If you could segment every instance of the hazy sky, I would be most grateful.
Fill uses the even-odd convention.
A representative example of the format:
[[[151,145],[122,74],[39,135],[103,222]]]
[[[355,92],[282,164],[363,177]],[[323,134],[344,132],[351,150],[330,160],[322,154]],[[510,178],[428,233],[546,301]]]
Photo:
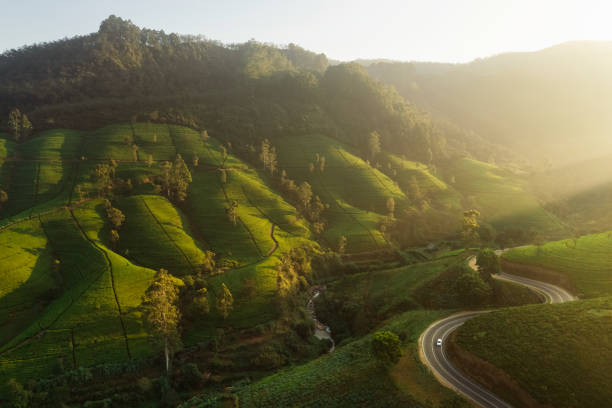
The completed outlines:
[[[611,1],[595,0],[362,0],[345,1],[335,0],[253,0],[249,1],[227,0],[32,0],[15,1],[0,0],[2,4],[2,22],[0,26],[0,51],[35,42],[47,41],[97,31],[100,21],[112,14],[131,20],[139,26],[187,34],[199,34],[224,42],[243,42],[250,39],[281,44],[293,42],[313,51],[326,53],[329,58],[344,60],[359,58],[388,58],[392,59],[461,62],[502,52],[535,50],[570,40],[612,40]]]

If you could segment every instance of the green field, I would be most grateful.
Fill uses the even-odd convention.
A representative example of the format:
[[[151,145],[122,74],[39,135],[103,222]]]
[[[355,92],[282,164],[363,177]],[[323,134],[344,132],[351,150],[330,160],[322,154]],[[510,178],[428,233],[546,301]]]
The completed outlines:
[[[399,369],[390,373],[380,366],[370,354],[370,342],[373,336],[369,335],[337,349],[334,353],[326,355],[306,364],[286,369],[242,389],[238,392],[240,406],[249,407],[267,406],[272,407],[301,406],[326,406],[343,407],[362,406],[379,407],[400,405],[416,407],[427,406],[426,400],[418,398],[425,395],[428,400],[433,393],[437,401],[451,400],[455,398],[452,392],[444,388],[424,369],[404,375]],[[411,311],[391,319],[383,328],[393,331],[404,338],[403,344],[406,357],[417,363],[417,341],[420,334],[430,323],[444,316],[445,312],[421,311]]]
[[[540,266],[558,272],[567,276],[578,291],[577,295],[587,297],[607,296],[612,294],[612,234],[608,232],[583,236],[575,239],[569,239],[547,243],[539,247],[533,246],[513,249],[503,254],[503,258],[512,262],[523,264]]]
[[[298,184],[304,181],[310,183],[315,194],[319,195],[323,202],[331,206],[326,212],[329,224],[323,238],[334,248],[342,235],[347,237],[347,251],[352,252],[376,249],[387,246],[387,242],[378,229],[378,225],[387,212],[386,201],[393,197],[397,210],[407,204],[405,194],[384,174],[368,165],[356,155],[351,153],[349,148],[336,140],[321,135],[309,135],[304,137],[279,139],[277,143],[279,168],[287,171],[288,177],[294,179]],[[317,154],[327,160],[323,172],[317,169],[310,173],[309,164],[315,163]]]
[[[523,389],[543,404],[556,407],[606,407],[612,399],[612,374],[609,369],[612,363],[612,298],[601,298],[561,304],[530,306],[500,310],[469,320],[460,329],[456,340],[461,347],[500,368],[516,380]]]
[[[178,276],[197,273],[205,262],[206,257],[199,245],[188,233],[189,228],[181,212],[162,196],[142,195],[137,195],[119,199],[117,206],[125,215],[126,220],[120,231],[120,240],[119,244],[122,253],[139,264],[155,269],[163,268]]]
[[[454,161],[449,168],[444,169],[446,179],[455,178],[454,188],[463,194],[466,207],[478,209],[481,213],[483,218],[498,230],[513,228],[535,231],[539,233],[559,233],[563,231],[564,227],[559,219],[544,209],[537,200],[535,196],[526,189],[526,183],[519,177],[494,165],[467,158],[462,158]]]
[[[3,371],[3,383],[9,376],[22,379],[43,377],[53,373],[61,359],[65,368],[116,361],[132,356],[141,356],[150,353],[150,347],[146,342],[146,334],[142,329],[139,316],[135,309],[140,303],[142,294],[151,281],[154,271],[134,265],[106,248],[99,237],[104,223],[95,208],[100,202],[93,202],[73,212],[64,211],[42,217],[42,224],[49,246],[58,260],[60,278],[55,278],[61,292],[20,332],[14,332],[10,342],[5,342],[0,350],[0,359],[7,370]],[[36,262],[42,270],[37,272],[35,267],[31,274],[37,273],[42,278],[51,275],[51,265],[44,250]],[[30,234],[36,231],[36,226],[31,223],[23,223],[17,225],[34,229]],[[0,237],[11,232],[14,228],[1,232]]]

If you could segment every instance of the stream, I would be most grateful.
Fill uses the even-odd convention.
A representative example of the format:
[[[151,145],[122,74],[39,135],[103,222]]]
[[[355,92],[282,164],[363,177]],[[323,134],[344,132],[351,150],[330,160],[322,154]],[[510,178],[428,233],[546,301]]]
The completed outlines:
[[[315,324],[315,331],[314,336],[320,340],[327,339],[331,341],[331,346],[327,353],[332,353],[335,348],[335,343],[331,335],[331,329],[326,325],[319,321],[316,316],[314,301],[320,294],[323,289],[325,288],[315,287],[314,286],[312,294],[307,304],[307,309],[308,309]]]

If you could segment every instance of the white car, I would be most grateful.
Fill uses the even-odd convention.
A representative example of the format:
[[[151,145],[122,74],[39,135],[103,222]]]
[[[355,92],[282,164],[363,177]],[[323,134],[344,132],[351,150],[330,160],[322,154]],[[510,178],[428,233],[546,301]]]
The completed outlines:
[[[436,346],[441,347],[442,345],[442,339],[440,338],[438,338],[436,342]]]

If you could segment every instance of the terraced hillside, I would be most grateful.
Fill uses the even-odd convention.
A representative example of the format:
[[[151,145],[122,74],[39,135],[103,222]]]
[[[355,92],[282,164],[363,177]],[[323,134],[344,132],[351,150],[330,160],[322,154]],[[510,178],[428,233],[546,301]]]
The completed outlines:
[[[529,266],[539,266],[563,275],[577,291],[578,295],[582,297],[612,296],[612,233],[607,233],[593,234],[552,242],[539,246],[531,246],[513,249],[503,254],[504,259],[511,262],[528,266],[524,273],[529,273]]]
[[[225,153],[220,142],[212,138],[203,139],[199,132],[179,126],[141,123],[110,126],[90,132],[61,130],[46,131],[18,145],[2,136],[2,175],[10,200],[2,210],[0,290],[0,317],[3,329],[0,335],[1,384],[12,377],[21,379],[45,377],[57,371],[58,365],[67,368],[119,361],[151,355],[152,349],[138,311],[144,293],[158,268],[165,268],[180,277],[199,274],[210,256],[215,256],[218,271],[207,279],[210,304],[214,305],[222,284],[227,285],[235,298],[233,313],[225,320],[213,306],[210,315],[183,334],[185,344],[210,339],[218,326],[250,327],[275,318],[278,312],[274,302],[278,288],[276,267],[282,254],[297,246],[315,247],[308,225],[298,214],[296,209],[267,184],[260,174],[232,155]],[[111,158],[116,163],[115,178],[130,181],[129,191],[111,200],[126,216],[117,246],[112,244],[103,201],[98,195],[98,185],[92,181],[91,174],[97,165],[110,163]],[[193,177],[186,202],[179,208],[157,193],[151,181],[162,174],[163,161],[173,161],[178,152],[186,158]],[[238,205],[236,225],[227,216],[226,209],[234,200]]]
[[[467,158],[463,158],[454,161],[450,167],[444,170],[447,179],[454,179],[452,186],[464,196],[465,206],[478,209],[482,214],[483,218],[500,231],[509,228],[537,231],[542,234],[559,234],[564,232],[564,226],[558,218],[544,209],[533,194],[528,191],[525,182],[519,177],[494,165]]]
[[[407,205],[406,195],[386,175],[370,166],[355,154],[351,153],[349,148],[336,140],[320,135],[310,135],[298,138],[287,138],[278,141],[279,168],[286,170],[288,175],[299,183],[306,181],[311,184],[314,192],[329,206],[329,225],[324,235],[326,241],[334,248],[341,236],[345,235],[348,239],[347,250],[356,252],[381,248],[387,245],[385,238],[379,231],[378,225],[388,212],[386,205],[388,199],[393,198],[397,208]],[[316,157],[325,158],[324,170],[320,171],[320,161],[318,164]],[[314,165],[314,170],[310,171],[310,164]]]

